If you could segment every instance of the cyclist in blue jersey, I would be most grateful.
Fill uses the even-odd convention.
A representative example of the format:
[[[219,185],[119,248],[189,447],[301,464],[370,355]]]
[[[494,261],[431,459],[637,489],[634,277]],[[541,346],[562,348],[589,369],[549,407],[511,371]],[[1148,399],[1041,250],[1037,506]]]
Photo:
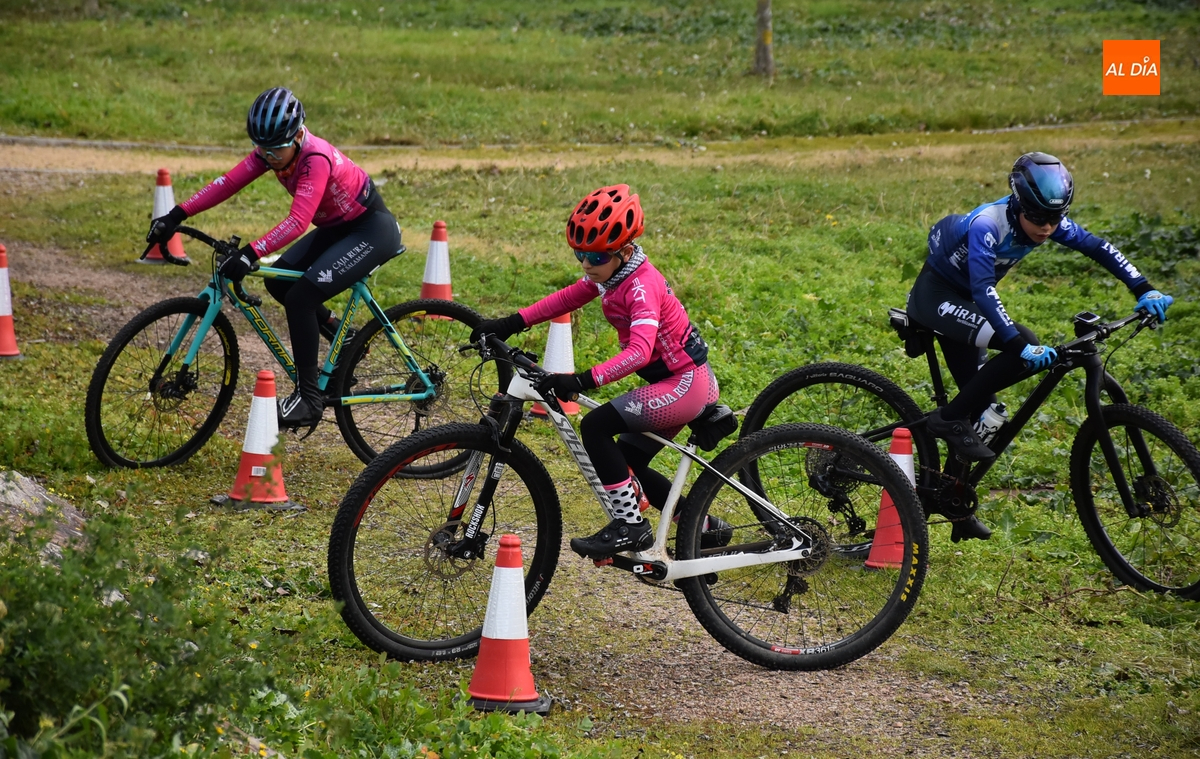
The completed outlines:
[[[1034,373],[1050,367],[1057,357],[1054,348],[1043,344],[1030,329],[1010,318],[997,292],[996,284],[1014,265],[1048,239],[1083,253],[1120,279],[1138,299],[1137,304],[1162,320],[1174,299],[1155,290],[1146,279],[1112,244],[1086,231],[1067,217],[1074,193],[1071,174],[1056,157],[1034,151],[1018,157],[1009,176],[1011,195],[978,207],[966,215],[949,215],[935,224],[928,237],[929,255],[908,296],[907,310],[912,320],[935,331],[948,367],[960,393],[928,417],[929,432],[947,440],[957,455],[966,460],[988,460],[996,455],[980,440],[973,423],[995,398],[995,393]],[[955,523],[955,538],[989,538],[990,530],[973,516]],[[988,360],[987,348],[1000,351]]]

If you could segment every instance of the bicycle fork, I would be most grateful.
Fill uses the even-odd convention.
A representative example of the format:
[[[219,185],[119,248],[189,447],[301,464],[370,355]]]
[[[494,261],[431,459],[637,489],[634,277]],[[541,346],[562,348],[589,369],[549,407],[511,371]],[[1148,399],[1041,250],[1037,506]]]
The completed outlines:
[[[1096,428],[1096,436],[1105,460],[1126,511],[1131,518],[1144,518],[1152,512],[1150,504],[1137,500],[1126,477],[1125,471],[1108,426],[1105,422],[1100,392],[1107,386],[1105,373],[1098,352],[1083,357],[1080,363],[1086,368],[1086,403],[1089,414]],[[1143,469],[1144,477],[1151,478],[1157,476],[1156,468],[1148,447],[1140,430],[1127,428],[1126,433],[1136,452]]]
[[[453,557],[466,560],[482,558],[491,534],[482,530],[500,479],[506,467],[507,455],[522,417],[522,401],[506,394],[498,394],[491,399],[488,413],[482,421],[491,427],[500,451],[488,463],[482,483],[460,538],[446,545],[446,552]],[[461,476],[460,483],[447,521],[448,525],[461,525],[480,479],[479,475],[486,457],[485,452],[477,451],[472,453]]]

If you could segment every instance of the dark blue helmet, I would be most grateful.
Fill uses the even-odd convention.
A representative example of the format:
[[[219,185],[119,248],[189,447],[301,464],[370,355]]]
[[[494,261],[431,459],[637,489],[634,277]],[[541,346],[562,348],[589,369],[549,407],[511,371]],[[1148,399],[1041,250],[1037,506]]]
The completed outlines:
[[[250,109],[247,118],[247,133],[254,144],[265,147],[279,147],[288,145],[295,137],[303,124],[305,115],[303,107],[299,100],[286,88],[276,87],[265,91],[257,97]]]
[[[1061,217],[1067,214],[1073,198],[1073,180],[1071,174],[1056,157],[1040,152],[1030,152],[1016,159],[1009,177],[1010,187],[1023,213],[1031,219]]]

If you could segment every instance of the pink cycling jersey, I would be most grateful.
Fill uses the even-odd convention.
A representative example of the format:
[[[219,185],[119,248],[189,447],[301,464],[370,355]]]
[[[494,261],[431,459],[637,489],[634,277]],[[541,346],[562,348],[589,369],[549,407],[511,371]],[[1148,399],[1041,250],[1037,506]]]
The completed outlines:
[[[328,142],[305,130],[304,140],[289,172],[276,172],[277,178],[293,198],[289,216],[251,245],[259,258],[281,249],[303,234],[310,224],[325,227],[351,221],[367,210],[363,204],[369,191],[369,176]],[[247,157],[231,170],[202,189],[181,205],[189,217],[211,208],[228,199],[270,169],[264,158],[253,150]]]
[[[604,317],[616,328],[621,350],[616,356],[590,369],[597,386],[614,382],[660,359],[673,375],[695,367],[695,361],[683,350],[691,329],[690,318],[660,272],[647,260],[611,290],[584,278],[519,311],[528,326],[574,311],[600,295]]]

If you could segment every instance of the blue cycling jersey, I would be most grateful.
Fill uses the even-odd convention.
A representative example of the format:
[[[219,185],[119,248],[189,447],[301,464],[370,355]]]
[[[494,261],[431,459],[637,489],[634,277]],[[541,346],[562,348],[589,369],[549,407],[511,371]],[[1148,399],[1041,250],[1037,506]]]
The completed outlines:
[[[1021,230],[1009,196],[978,207],[968,214],[947,216],[935,224],[930,233],[928,265],[978,305],[1002,341],[1020,349],[1024,344],[996,291],[996,283],[1017,263],[1037,247]],[[1110,243],[1088,232],[1065,217],[1049,239],[1080,252],[1103,266],[1122,281],[1136,296],[1151,289],[1144,276]]]

